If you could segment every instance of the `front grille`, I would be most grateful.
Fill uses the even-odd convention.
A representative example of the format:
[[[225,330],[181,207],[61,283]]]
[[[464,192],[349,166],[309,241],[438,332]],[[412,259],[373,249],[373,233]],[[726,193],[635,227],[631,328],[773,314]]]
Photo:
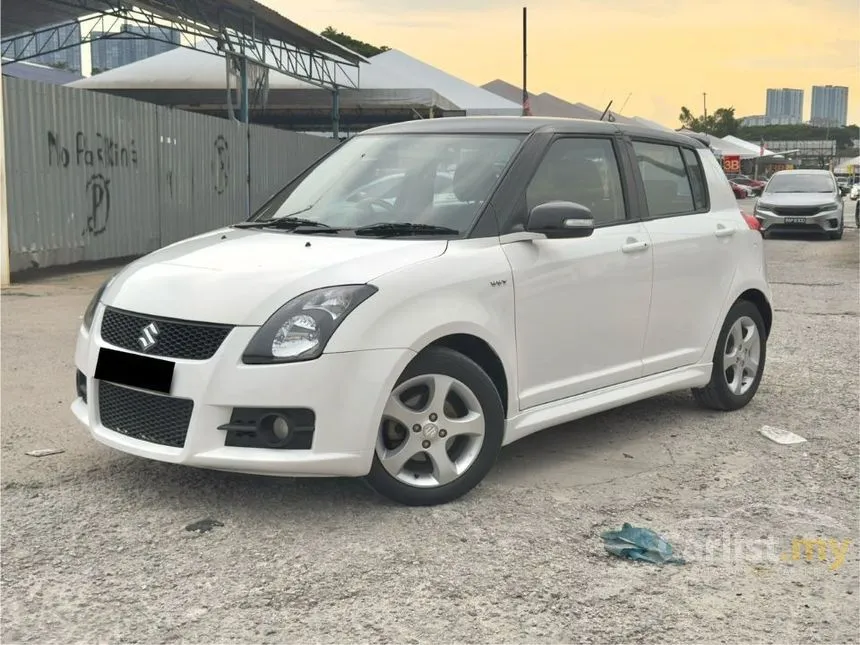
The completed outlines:
[[[775,214],[782,216],[793,217],[813,216],[819,213],[822,207],[818,206],[781,206],[773,209]]]
[[[101,326],[100,334],[104,341],[117,347],[138,352],[144,352],[149,355],[180,359],[205,360],[212,357],[233,328],[228,325],[174,320],[131,313],[115,309],[108,308],[105,312]],[[144,329],[152,323],[156,325],[156,333],[145,334]],[[155,342],[149,347],[144,347],[142,340]]]
[[[112,431],[137,439],[171,447],[180,448],[184,446],[185,440],[193,409],[193,400],[152,394],[120,386],[104,381],[98,381],[98,404],[101,424]]]

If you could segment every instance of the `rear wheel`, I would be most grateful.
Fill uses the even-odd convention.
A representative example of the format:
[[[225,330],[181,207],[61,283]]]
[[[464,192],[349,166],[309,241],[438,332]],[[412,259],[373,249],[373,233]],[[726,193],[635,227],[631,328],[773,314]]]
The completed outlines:
[[[412,361],[401,376],[388,399],[379,428],[373,464],[365,480],[380,494],[402,504],[417,506],[444,504],[460,497],[476,487],[493,466],[501,447],[505,420],[501,399],[491,379],[482,368],[466,356],[448,348],[434,347],[424,351]]]
[[[755,395],[759,386],[765,365],[767,344],[765,324],[757,307],[749,301],[740,300],[730,309],[720,333],[714,353],[711,380],[704,388],[697,388],[692,391],[697,402],[704,407],[722,411],[730,411],[739,409],[747,405]]]

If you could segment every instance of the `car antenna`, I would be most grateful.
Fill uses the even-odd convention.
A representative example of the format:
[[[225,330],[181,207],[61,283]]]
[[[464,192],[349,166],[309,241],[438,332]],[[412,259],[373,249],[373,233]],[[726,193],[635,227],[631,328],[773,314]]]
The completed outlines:
[[[609,115],[607,120],[610,122],[614,122],[615,120],[614,116],[609,112],[609,110],[614,100],[610,100],[609,104],[607,106],[601,116],[599,120],[602,122],[607,115],[607,112]]]

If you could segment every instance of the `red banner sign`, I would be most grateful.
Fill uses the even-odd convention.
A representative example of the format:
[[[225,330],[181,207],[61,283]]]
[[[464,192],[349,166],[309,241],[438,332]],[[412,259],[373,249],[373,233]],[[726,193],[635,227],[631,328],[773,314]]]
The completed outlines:
[[[733,156],[724,156],[722,161],[723,163],[723,168],[726,173],[739,173],[741,169],[740,160],[739,156],[731,155]]]

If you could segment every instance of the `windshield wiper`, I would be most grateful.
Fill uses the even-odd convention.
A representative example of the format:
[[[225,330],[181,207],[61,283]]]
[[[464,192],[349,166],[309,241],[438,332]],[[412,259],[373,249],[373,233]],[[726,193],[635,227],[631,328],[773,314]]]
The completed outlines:
[[[334,230],[331,226],[314,220],[290,216],[266,220],[242,222],[232,225],[239,228],[267,227],[293,229],[300,227],[312,227],[313,229]]]
[[[364,226],[354,229],[355,235],[391,236],[408,235],[435,234],[455,235],[460,233],[458,230],[443,226],[402,222],[380,222],[375,224]]]

